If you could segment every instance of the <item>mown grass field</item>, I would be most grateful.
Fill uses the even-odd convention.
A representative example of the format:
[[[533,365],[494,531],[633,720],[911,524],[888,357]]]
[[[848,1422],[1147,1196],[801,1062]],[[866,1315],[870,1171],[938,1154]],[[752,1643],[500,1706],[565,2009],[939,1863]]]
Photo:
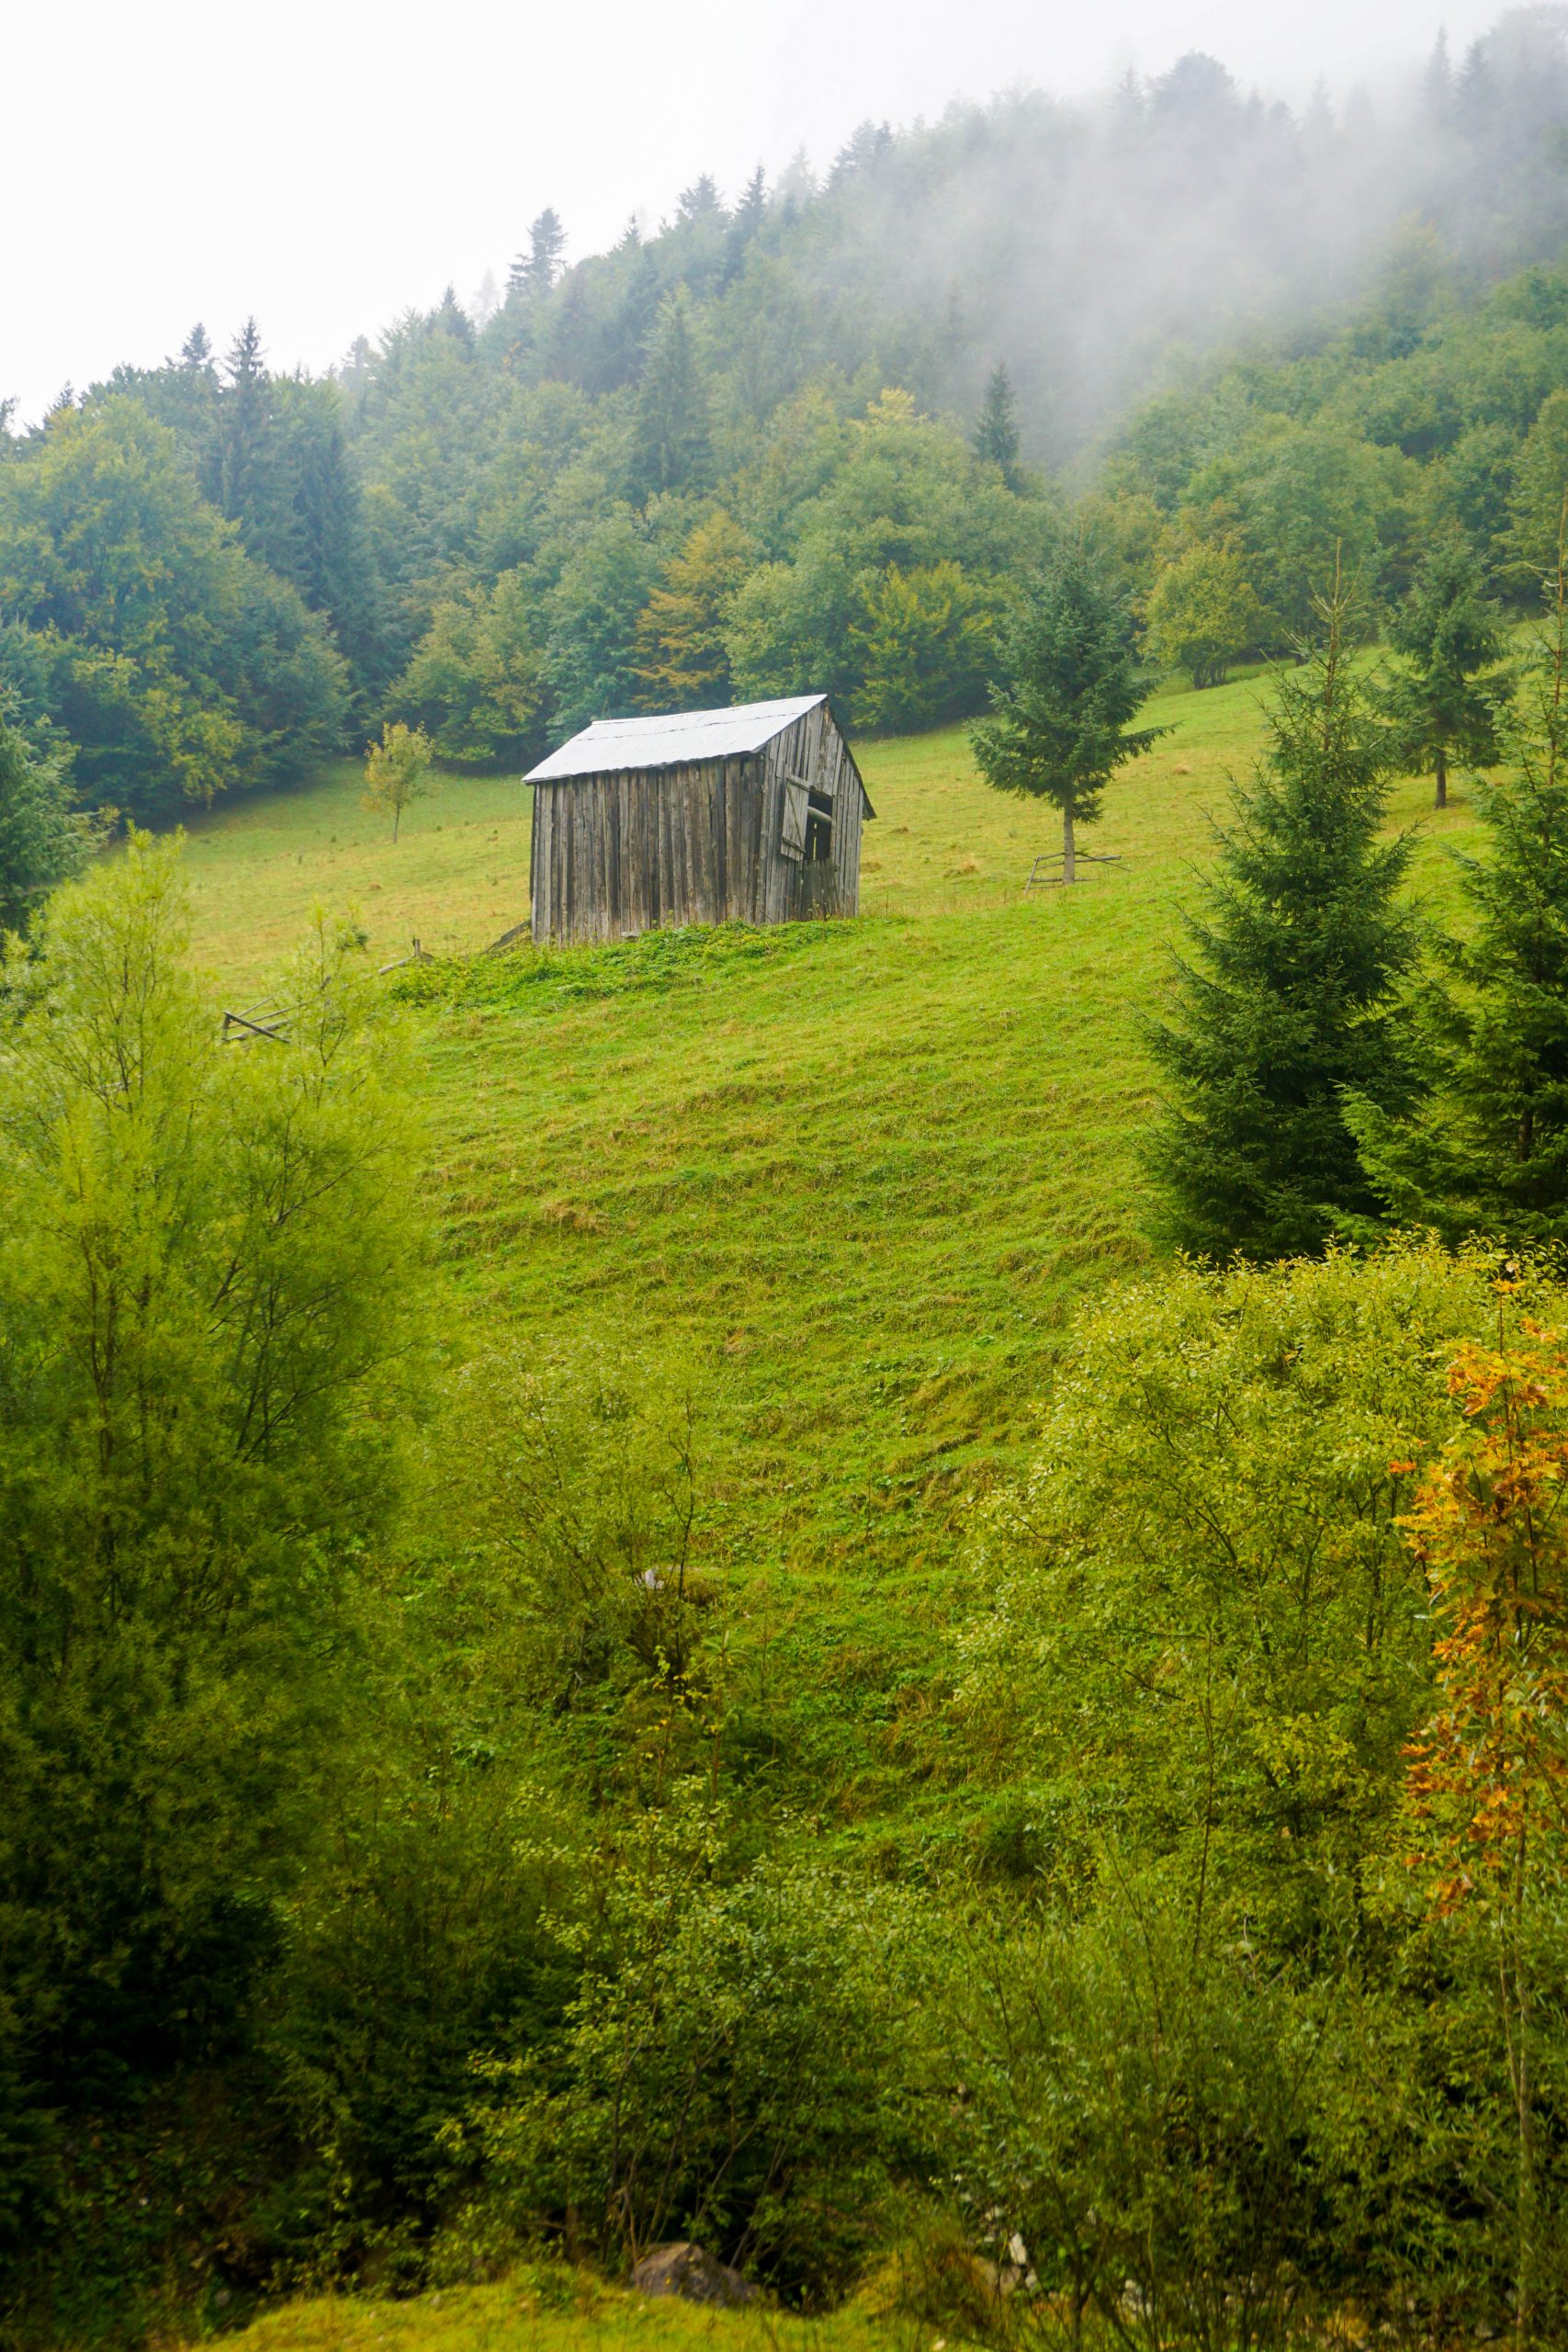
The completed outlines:
[[[975,1500],[1023,1459],[1055,1349],[1077,1301],[1147,1260],[1136,1149],[1156,1099],[1140,1020],[1158,1009],[1181,912],[1213,849],[1207,821],[1261,737],[1261,680],[1159,697],[1148,716],[1172,730],[1112,787],[1091,848],[1121,856],[1074,888],[1021,893],[1033,854],[1055,845],[1050,815],[998,797],[976,778],[962,730],[860,749],[878,820],[867,830],[862,920],[761,933],[695,933],[536,959],[531,952],[421,974],[421,1064],[428,1091],[430,1180],[446,1277],[473,1334],[503,1327],[545,1348],[596,1342],[673,1360],[705,1399],[705,1557],[724,1573],[783,1791],[872,1842],[985,1834],[943,1785],[941,1729],[957,1564]],[[202,954],[235,1001],[319,904],[355,904],[383,961],[417,935],[433,950],[475,949],[526,911],[527,795],[516,784],[455,780],[412,813],[400,842],[358,808],[356,774],[344,767],[299,797],[213,816],[191,839]],[[1434,819],[1425,782],[1401,787],[1395,821],[1420,829],[1414,887],[1436,912],[1453,902],[1451,844],[1472,822],[1463,801]]]

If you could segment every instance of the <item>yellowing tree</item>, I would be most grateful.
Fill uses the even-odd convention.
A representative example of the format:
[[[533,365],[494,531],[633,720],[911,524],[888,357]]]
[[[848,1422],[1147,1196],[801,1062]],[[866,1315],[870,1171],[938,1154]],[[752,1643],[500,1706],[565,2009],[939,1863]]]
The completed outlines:
[[[697,708],[724,701],[730,691],[730,670],[722,628],[729,599],[752,563],[753,550],[749,537],[733,517],[721,510],[695,526],[653,591],[636,626],[636,654],[640,704],[649,710]]]
[[[1265,622],[1264,611],[1234,549],[1201,543],[1190,548],[1161,573],[1149,597],[1145,624],[1145,644],[1166,666],[1188,668],[1196,688],[1223,683],[1230,664],[1258,640]]]
[[[858,722],[879,730],[897,731],[929,726],[973,712],[981,703],[994,635],[994,611],[955,561],[946,560],[906,571],[896,564],[863,589],[863,620],[849,635],[863,664],[863,680],[853,701]]]
[[[397,842],[402,812],[427,790],[434,750],[424,729],[396,722],[384,725],[381,743],[367,746],[362,805],[373,811],[392,814],[393,842]]]
[[[1562,1908],[1568,1843],[1568,1352],[1561,1334],[1526,1323],[1522,1341],[1491,1350],[1467,1343],[1450,1366],[1447,1385],[1464,1414],[1461,1430],[1421,1489],[1406,1524],[1427,1578],[1440,1633],[1435,1645],[1438,1703],[1424,1734],[1408,1749],[1408,1789],[1419,1836],[1416,1861],[1429,1871],[1432,1908],[1440,1918],[1478,1910],[1495,1938],[1495,1978],[1516,2121],[1516,2329],[1519,2346],[1534,2344],[1538,2223],[1536,1943],[1544,1907]]]

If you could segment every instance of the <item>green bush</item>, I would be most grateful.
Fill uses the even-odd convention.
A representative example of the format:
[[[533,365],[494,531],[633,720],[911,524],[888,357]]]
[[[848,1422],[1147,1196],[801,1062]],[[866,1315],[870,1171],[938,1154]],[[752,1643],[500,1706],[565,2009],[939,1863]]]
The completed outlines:
[[[576,1936],[583,1973],[561,2044],[543,2057],[501,2058],[491,2070],[491,2099],[472,2117],[471,2131],[488,2170],[488,2197],[525,2228],[561,2233],[571,2249],[616,2267],[659,2241],[690,2236],[770,2280],[790,2298],[817,2301],[844,2289],[877,2238],[893,2180],[915,2153],[909,2018],[919,1981],[918,1909],[905,1898],[872,1891],[808,1860],[766,1864],[737,1881],[721,1878],[719,1823],[689,1786],[663,1817],[651,1815],[626,1834]]]

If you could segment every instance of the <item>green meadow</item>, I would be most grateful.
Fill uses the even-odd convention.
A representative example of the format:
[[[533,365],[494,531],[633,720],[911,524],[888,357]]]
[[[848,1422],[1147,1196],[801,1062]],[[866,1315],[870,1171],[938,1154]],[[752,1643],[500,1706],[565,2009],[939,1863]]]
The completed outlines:
[[[964,1528],[977,1498],[1025,1458],[1054,1354],[1077,1302],[1146,1258],[1137,1147],[1155,1099],[1141,1022],[1158,1011],[1182,917],[1213,850],[1211,825],[1261,741],[1264,677],[1163,695],[1148,716],[1170,731],[1113,786],[1088,846],[1107,856],[1075,889],[1024,888],[1035,856],[1055,846],[1050,813],[995,795],[977,779],[962,729],[858,747],[877,820],[867,830],[861,920],[774,931],[661,934],[611,948],[474,956],[527,910],[528,794],[515,782],[450,778],[406,818],[400,841],[358,807],[357,771],[344,764],[296,796],[216,813],[191,830],[201,954],[230,1004],[265,996],[265,968],[320,907],[355,909],[381,963],[420,941],[441,960],[392,978],[415,1023],[426,1103],[429,1180],[457,1348],[499,1325],[544,1352],[603,1346],[646,1354],[689,1383],[698,1401],[705,1562],[728,1596],[728,1645],[765,1702],[751,1736],[780,1795],[873,1842],[985,1837],[943,1774],[941,1702]],[[1434,817],[1427,783],[1401,786],[1393,820],[1418,832],[1413,887],[1436,915],[1451,910],[1465,801]]]

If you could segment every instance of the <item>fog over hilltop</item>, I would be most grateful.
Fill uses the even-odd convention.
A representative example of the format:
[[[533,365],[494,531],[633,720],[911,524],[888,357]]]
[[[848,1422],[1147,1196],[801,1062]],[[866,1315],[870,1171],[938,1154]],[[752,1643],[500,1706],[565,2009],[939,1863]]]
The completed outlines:
[[[481,324],[513,369],[605,392],[637,378],[648,302],[682,283],[704,309],[715,362],[734,370],[738,399],[761,414],[821,366],[873,369],[934,407],[971,413],[989,368],[1003,360],[1018,386],[1031,455],[1055,463],[1101,438],[1109,417],[1221,338],[1303,334],[1382,274],[1417,279],[1441,257],[1479,284],[1560,249],[1568,231],[1568,10],[1512,9],[1458,56],[1442,38],[1381,90],[1337,101],[1321,87],[1298,107],[1247,92],[1219,59],[1194,51],[1153,78],[1129,73],[1102,97],[1071,102],[1025,89],[904,132],[867,119],[818,175],[803,154],[769,184],[727,202],[714,177],[696,175],[651,243],[630,232],[613,251],[570,270],[544,306],[481,298]],[[374,371],[374,355],[362,345],[356,367]]]
[[[447,277],[466,290],[506,266],[531,220],[547,203],[566,220],[573,260],[609,248],[634,210],[647,227],[673,215],[680,189],[708,170],[732,202],[759,161],[775,185],[800,147],[824,170],[861,116],[907,126],[1002,91],[1108,92],[1130,66],[1156,84],[1186,51],[1222,58],[1244,98],[1256,89],[1303,109],[1319,77],[1340,107],[1363,85],[1379,108],[1424,60],[1445,17],[1458,60],[1493,17],[1485,0],[1282,0],[1265,10],[1229,0],[1119,0],[1094,13],[1040,7],[1032,0],[977,0],[962,11],[925,0],[795,0],[787,8],[738,13],[718,0],[679,0],[658,13],[609,0],[587,16],[533,10],[508,19],[474,0],[454,0],[437,20],[400,0],[378,12],[374,40],[342,0],[278,0],[260,42],[240,19],[216,18],[194,0],[153,0],[131,13],[89,0],[80,12],[24,11],[7,32],[7,65],[16,89],[68,102],[19,107],[0,155],[0,199],[16,229],[0,261],[0,387],[34,420],[67,379],[81,387],[121,361],[152,366],[200,316],[221,348],[251,311],[262,319],[276,365],[323,368],[361,328],[434,300]]]

